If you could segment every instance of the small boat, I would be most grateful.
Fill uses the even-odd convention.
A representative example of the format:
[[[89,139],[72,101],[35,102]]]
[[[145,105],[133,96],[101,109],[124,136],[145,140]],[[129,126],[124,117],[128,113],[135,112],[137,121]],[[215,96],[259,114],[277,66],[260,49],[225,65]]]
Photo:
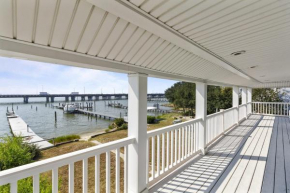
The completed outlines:
[[[75,112],[77,108],[76,105],[72,104],[66,104],[63,109],[64,113],[74,113]]]

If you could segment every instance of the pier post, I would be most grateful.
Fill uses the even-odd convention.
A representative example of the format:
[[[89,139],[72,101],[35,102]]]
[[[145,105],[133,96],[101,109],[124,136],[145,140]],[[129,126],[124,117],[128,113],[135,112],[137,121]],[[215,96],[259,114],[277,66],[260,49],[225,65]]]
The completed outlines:
[[[49,103],[49,97],[46,97],[46,102]]]
[[[67,102],[69,101],[69,97],[67,95],[65,98],[66,103]]]
[[[29,97],[24,97],[24,103],[28,103],[28,101]]]
[[[54,102],[54,97],[51,97],[51,102]]]
[[[81,96],[81,101],[85,101],[85,96]]]
[[[75,96],[71,96],[71,101],[74,102],[75,102]]]

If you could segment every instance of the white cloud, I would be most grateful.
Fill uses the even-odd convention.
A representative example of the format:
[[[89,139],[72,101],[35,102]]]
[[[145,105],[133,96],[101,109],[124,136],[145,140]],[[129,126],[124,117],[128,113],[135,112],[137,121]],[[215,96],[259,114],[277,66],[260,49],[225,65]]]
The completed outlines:
[[[70,93],[74,91],[83,93],[85,87],[86,93],[101,93],[99,92],[108,93],[118,93],[122,92],[127,93],[128,87],[127,75],[104,71],[59,65],[23,60],[0,57],[0,82],[0,94],[8,93],[13,94],[20,93],[27,94],[40,92],[42,90],[51,93]],[[164,92],[164,90],[176,82],[175,81],[165,80],[153,78],[149,78],[148,87],[148,92]]]

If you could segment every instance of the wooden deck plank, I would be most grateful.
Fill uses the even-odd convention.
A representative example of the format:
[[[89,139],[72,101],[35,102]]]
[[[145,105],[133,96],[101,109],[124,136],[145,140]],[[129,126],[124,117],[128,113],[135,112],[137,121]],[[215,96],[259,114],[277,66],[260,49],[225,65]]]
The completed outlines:
[[[266,162],[271,139],[273,129],[274,121],[275,118],[273,117],[272,116],[270,121],[269,122],[269,126],[268,124],[269,129],[262,149],[260,155],[258,162],[256,166],[255,172],[251,181],[251,184],[248,191],[251,192],[261,192],[261,187],[262,187],[264,171],[266,166]]]
[[[251,184],[252,179],[254,175],[255,170],[258,163],[264,146],[267,140],[268,133],[273,129],[271,128],[269,128],[270,122],[271,121],[267,119],[270,117],[266,117],[265,123],[264,127],[263,125],[259,125],[259,127],[262,127],[263,132],[259,140],[258,144],[257,144],[253,153],[250,158],[244,171],[238,186],[236,190],[236,192],[246,192],[248,191]],[[259,184],[254,184],[257,186],[259,186]]]
[[[274,121],[271,139],[270,145],[268,153],[267,161],[265,170],[264,175],[262,187],[262,191],[260,192],[266,193],[270,193],[274,191],[274,179],[275,175],[276,153],[277,137],[278,125],[278,118],[276,117]]]
[[[287,192],[290,192],[290,119],[288,118],[286,119],[285,120],[285,127],[284,131],[286,131],[283,133],[285,138],[284,139],[284,146],[285,162],[285,168],[286,180]]]
[[[276,158],[275,177],[274,193],[275,192],[286,192],[286,185],[285,178],[286,180],[285,173],[284,151],[283,138],[283,131],[282,126],[283,128],[283,122],[284,121],[280,120],[284,118],[278,117],[278,126],[277,124],[278,129],[277,136],[277,143]]]

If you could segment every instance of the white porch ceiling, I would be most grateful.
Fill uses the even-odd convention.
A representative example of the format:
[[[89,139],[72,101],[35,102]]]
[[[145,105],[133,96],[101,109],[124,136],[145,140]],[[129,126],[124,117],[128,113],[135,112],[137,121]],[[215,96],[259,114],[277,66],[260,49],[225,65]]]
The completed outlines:
[[[0,37],[2,44],[0,54],[7,56],[16,57],[26,55],[27,59],[37,60],[30,55],[36,55],[40,53],[26,53],[25,48],[21,51],[8,48],[7,43],[11,40],[12,47],[18,44],[24,45],[33,50],[33,48],[53,50],[56,54],[47,55],[43,54],[41,58],[50,58],[56,63],[70,64],[71,61],[58,58],[62,53],[76,54],[82,58],[95,59],[91,64],[96,68],[125,72],[145,72],[152,76],[191,81],[203,81],[215,84],[235,85],[255,87],[267,82],[282,82],[286,84],[290,81],[290,57],[288,53],[290,16],[290,1],[224,0],[207,1],[195,0],[134,0],[128,1],[112,0],[43,0],[1,0],[0,5]],[[231,52],[246,50],[245,54],[232,57]],[[77,66],[86,67],[87,60],[78,60]],[[106,66],[103,61],[112,64]],[[128,66],[127,70],[123,66]]]

